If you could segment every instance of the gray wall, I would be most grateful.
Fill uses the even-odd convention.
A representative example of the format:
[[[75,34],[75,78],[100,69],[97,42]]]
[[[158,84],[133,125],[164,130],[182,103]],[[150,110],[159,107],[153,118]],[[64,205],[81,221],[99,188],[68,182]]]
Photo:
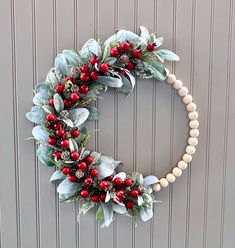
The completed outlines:
[[[113,248],[118,247],[201,248],[235,247],[235,213],[234,179],[235,101],[234,95],[235,89],[235,43],[234,8],[235,4],[233,0],[128,0],[1,0],[0,5],[0,46],[1,64],[0,69],[1,85],[0,96],[1,112],[0,116],[1,134],[0,150],[1,164],[0,180],[1,217],[0,236],[1,248],[39,248],[92,247]],[[153,219],[146,223],[139,223],[136,229],[131,220],[121,216],[109,229],[100,229],[94,218],[94,210],[81,218],[80,224],[76,223],[77,204],[59,204],[54,185],[48,183],[52,170],[43,166],[36,160],[34,143],[23,140],[31,134],[32,125],[25,119],[25,112],[31,108],[32,90],[35,83],[43,80],[47,72],[52,65],[55,54],[65,48],[79,48],[89,38],[99,34],[102,40],[112,34],[115,28],[124,28],[136,31],[139,25],[145,25],[165,38],[165,47],[172,49],[180,55],[181,62],[169,66],[192,92],[200,113],[200,144],[191,166],[182,177],[167,189],[160,192],[157,196],[162,202],[155,206]],[[172,90],[166,84],[153,81],[138,80],[135,92],[129,97],[109,91],[98,104],[101,111],[101,118],[99,122],[89,124],[92,129],[100,128],[100,132],[92,137],[91,146],[107,154],[112,155],[126,162],[125,171],[137,169],[145,174],[153,173],[162,177],[179,159],[186,141],[187,133],[186,113],[183,106]]]

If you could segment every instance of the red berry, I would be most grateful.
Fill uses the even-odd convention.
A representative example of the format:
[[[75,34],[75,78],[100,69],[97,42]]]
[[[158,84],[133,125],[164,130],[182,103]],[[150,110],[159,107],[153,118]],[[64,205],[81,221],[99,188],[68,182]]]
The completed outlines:
[[[57,130],[62,128],[62,127],[61,123],[55,123],[54,125],[54,129],[56,129]]]
[[[125,193],[123,190],[119,190],[117,192],[116,190],[116,195],[121,201],[124,197]]]
[[[88,177],[86,179],[85,177],[84,184],[85,188],[86,187],[90,186],[93,182],[92,178]]]
[[[62,172],[63,174],[68,175],[70,172],[70,168],[66,167],[63,167]]]
[[[113,47],[110,51],[110,55],[113,57],[117,57],[119,54],[118,48],[117,47]]]
[[[133,70],[134,68],[134,64],[130,61],[126,64],[126,68],[129,70]]]
[[[70,98],[73,102],[77,102],[80,98],[79,94],[73,92],[73,93],[70,94]]]
[[[65,79],[66,82],[69,81],[73,82],[73,78],[69,76],[68,75]]]
[[[99,184],[99,187],[103,190],[105,190],[107,186],[107,182],[102,180]]]
[[[84,64],[81,68],[81,71],[85,73],[88,73],[90,69],[89,66],[85,65]]]
[[[64,90],[64,85],[60,84],[57,84],[55,88],[57,92],[58,93],[62,93]]]
[[[155,44],[153,43],[148,43],[147,48],[147,50],[151,52],[155,50]]]
[[[76,180],[76,176],[73,174],[71,174],[68,178],[70,182],[75,182]]]
[[[61,152],[57,151],[56,151],[53,153],[53,157],[57,159],[61,159]]]
[[[114,183],[118,186],[120,186],[122,183],[122,178],[118,177],[117,177],[114,179]]]
[[[87,169],[87,164],[84,162],[80,162],[78,165],[78,169],[85,170]]]
[[[54,99],[52,97],[49,101],[49,105],[52,107],[54,107]]]
[[[98,200],[100,200],[98,195],[93,195],[91,198],[92,201],[96,203],[100,201]]]
[[[130,187],[131,187],[133,183],[131,179],[126,179],[124,182],[125,186]]]
[[[78,160],[78,159],[80,155],[78,152],[72,152],[70,156],[71,156],[71,159],[75,161]]]
[[[80,91],[85,94],[86,93],[89,91],[89,87],[85,85],[81,85],[80,87]]]
[[[127,74],[126,73],[125,70],[119,70],[119,73],[123,75]]]
[[[121,202],[121,199],[118,197],[116,197],[112,199],[112,202],[115,204],[117,204]]]
[[[80,196],[83,198],[87,198],[89,194],[88,190],[83,190],[80,192]]]
[[[89,81],[89,75],[85,73],[81,73],[80,78],[81,81],[85,82]]]
[[[46,120],[52,122],[54,122],[56,120],[56,116],[52,114],[47,114],[46,116]]]
[[[137,49],[136,49],[132,51],[132,56],[135,58],[140,58],[141,54],[141,50]]]
[[[93,158],[90,156],[88,156],[84,159],[87,164],[92,164],[93,162]]]
[[[81,134],[80,133],[78,129],[75,129],[71,131],[71,133],[72,137],[76,138],[77,137]]]
[[[127,201],[126,203],[126,207],[129,209],[133,208],[134,206],[134,202],[130,201]]]
[[[128,42],[122,42],[120,46],[121,48],[124,52],[128,51],[130,46]]]
[[[107,64],[103,63],[100,65],[100,72],[102,73],[106,73],[107,72],[109,68]]]
[[[108,177],[107,178],[108,181],[112,181],[114,176],[112,175],[111,175]]]
[[[69,141],[65,139],[66,140],[62,140],[60,143],[61,147],[68,148],[69,146]]]
[[[102,195],[101,193],[99,197],[100,201],[104,202],[106,197],[106,194],[102,193]]]
[[[98,58],[95,56],[93,56],[90,58],[90,62],[93,66],[94,65],[99,62]]]
[[[62,137],[65,133],[66,132],[62,129],[58,129],[60,130],[56,130],[56,134],[58,137]]]
[[[130,193],[131,197],[135,198],[139,195],[139,191],[135,189],[133,189],[133,191],[132,189]]]
[[[48,140],[48,143],[51,145],[55,145],[56,143],[56,139],[52,137],[51,136]]]
[[[90,175],[94,177],[98,177],[98,170],[94,168],[90,170]]]
[[[70,106],[71,105],[71,101],[67,99],[65,99],[64,102],[64,107],[66,107],[66,108]]]
[[[94,71],[93,70],[90,74],[91,79],[93,80],[97,80],[99,76],[100,75],[96,72]]]

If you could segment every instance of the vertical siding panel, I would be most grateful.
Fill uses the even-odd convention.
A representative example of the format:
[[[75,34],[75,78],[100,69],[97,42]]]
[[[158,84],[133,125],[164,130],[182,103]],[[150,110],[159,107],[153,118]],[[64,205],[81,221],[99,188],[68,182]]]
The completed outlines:
[[[209,73],[208,69],[209,61],[210,35],[210,20],[211,2],[197,1],[196,8],[196,15],[195,40],[194,66],[193,91],[193,95],[198,107],[198,110],[200,114],[199,118],[200,124],[200,135],[199,140],[200,144],[197,148],[197,153],[194,157],[194,159],[191,164],[191,176],[190,199],[190,213],[189,218],[190,220],[188,230],[188,247],[202,247],[203,243],[204,211],[205,180],[207,180],[206,175],[206,147],[207,141],[206,139],[207,131],[206,127],[207,123],[207,112],[208,90],[208,81]]]
[[[133,171],[133,111],[134,97],[134,93],[133,93],[127,97],[125,94],[118,94],[118,144],[117,159],[123,161],[125,165],[119,169],[128,172]],[[118,8],[118,28],[121,29],[134,30],[134,0],[131,1],[119,0]],[[123,216],[119,216],[117,221],[118,225],[118,235],[117,237],[118,247],[132,247],[132,235],[133,229],[132,222],[131,218],[127,218]],[[128,133],[128,144],[126,144],[126,139]],[[125,226],[125,228],[122,227]]]
[[[56,244],[58,243],[57,235],[58,237],[57,214],[57,200],[56,188],[51,184],[49,184],[49,180],[52,173],[53,173],[53,169],[49,169],[38,161],[36,163],[36,191],[35,196],[37,200],[38,217],[40,224],[40,228],[37,234],[40,239],[40,247],[60,247]],[[46,0],[40,1],[35,1],[36,11],[36,68],[36,79],[34,83],[40,82],[44,81],[49,70],[53,65],[54,58],[56,47],[53,43],[55,30],[55,26],[53,26],[54,20],[54,7],[53,0],[48,1]]]
[[[1,37],[0,56],[3,58],[0,63],[0,67],[3,73],[1,72],[2,82],[6,82],[4,89],[0,91],[0,103],[2,107],[3,105],[1,121],[4,116],[4,122],[0,121],[5,125],[2,126],[1,137],[4,141],[4,146],[1,145],[0,153],[2,168],[4,173],[0,173],[0,193],[1,201],[0,205],[1,217],[1,247],[16,247],[19,242],[19,235],[16,199],[15,164],[16,163],[14,155],[15,151],[14,146],[14,100],[13,92],[14,94],[15,74],[15,31],[14,8],[14,1],[5,0],[1,2],[0,15],[0,31],[5,34]],[[10,184],[9,183],[9,175],[11,179]],[[9,185],[9,186],[6,190],[6,185]]]
[[[185,86],[189,88],[190,92],[192,92],[191,83],[191,62],[192,58],[191,49],[191,39],[193,30],[192,27],[192,10],[192,1],[178,0],[175,4],[174,37],[174,43],[173,48],[180,57],[180,62],[178,62],[173,65],[175,73],[179,79],[183,81]],[[185,171],[181,178],[177,179],[172,188],[172,220],[170,230],[171,236],[170,247],[184,247],[186,240],[186,223],[188,220],[188,196],[190,193],[189,182],[186,175],[190,176],[189,171]],[[174,100],[173,133],[171,134],[173,138],[172,145],[173,143],[172,152],[172,162],[171,167],[175,166],[180,159],[181,154],[183,154],[185,145],[187,141],[188,129],[187,114],[183,105],[180,97],[177,96],[177,91],[174,91]]]
[[[155,135],[155,174],[161,177],[165,175],[171,165],[171,160],[170,158],[171,154],[170,149],[171,145],[172,109],[172,101],[171,103],[172,94],[171,87],[164,82],[157,82],[156,91],[156,122],[155,126],[156,130]],[[169,188],[168,188],[156,194],[156,199],[163,202],[155,204],[154,228],[155,236],[154,234],[153,246],[160,247],[168,247],[169,239],[170,238],[168,233],[169,229],[169,219],[168,215],[170,210],[170,199]],[[157,36],[163,36],[165,39],[164,47],[168,49],[172,49],[173,13],[173,1],[161,1],[157,1]],[[168,65],[169,70],[171,65]]]
[[[59,53],[66,49],[74,49],[74,19],[75,21],[74,12],[74,0],[69,0],[65,2],[61,0],[56,2],[57,28],[57,52]],[[60,212],[59,210],[60,230],[60,248],[64,248],[68,246],[68,242],[71,248],[76,246],[76,235],[77,237],[76,227],[77,223],[76,220],[75,203],[63,203],[59,205]]]
[[[150,80],[138,79],[136,87],[136,109],[137,107],[136,116],[136,148],[136,162],[135,166],[137,171],[140,171],[143,175],[147,175],[151,174],[152,166],[152,123],[153,113],[152,115],[153,107],[153,88],[154,80]],[[154,31],[153,30],[154,14],[154,0],[149,0],[144,2],[139,0],[138,6],[137,21],[136,26],[139,32],[139,26],[142,25],[148,27],[150,32]],[[141,221],[137,227],[135,231],[135,247],[150,247],[151,243],[150,234],[151,236],[151,222],[149,221],[145,223]]]
[[[114,156],[114,141],[115,143],[114,134],[115,134],[114,129],[114,115],[115,117],[114,110],[114,92],[111,88],[105,93],[105,97],[99,101],[98,105],[100,110],[101,116],[98,125],[99,130],[98,137],[98,150],[103,153],[107,155]],[[110,1],[111,0],[104,0],[99,2],[99,7],[98,5],[99,10],[98,15],[98,33],[100,36],[101,40],[104,40],[114,32],[114,0]],[[104,228],[99,230],[99,236],[98,245],[103,248],[109,247],[110,248],[114,247],[113,236],[114,238],[114,228],[112,223],[109,228]]]
[[[35,162],[34,153],[34,146],[32,146],[33,141],[25,141],[25,138],[31,136],[31,130],[32,124],[29,123],[25,117],[25,112],[28,111],[27,106],[31,106],[32,89],[35,72],[35,65],[33,59],[35,51],[33,49],[35,38],[32,32],[32,24],[34,15],[34,11],[32,3],[28,1],[21,1],[21,3],[15,2],[16,41],[17,45],[16,62],[16,94],[14,98],[17,102],[17,108],[15,111],[15,116],[17,123],[17,140],[15,141],[18,151],[16,152],[18,161],[17,162],[19,177],[19,197],[20,205],[19,210],[21,234],[21,246],[26,247],[37,246],[36,227],[37,229],[35,197],[35,187],[34,189],[35,181],[35,168],[32,166],[28,166],[28,161]],[[22,5],[26,14],[22,16]],[[32,188],[28,186],[32,184]]]
[[[227,65],[228,36],[229,30],[229,2],[215,2],[215,13],[213,42],[214,40],[213,48],[211,80],[212,81],[211,96],[210,140],[209,161],[208,195],[207,221],[206,246],[209,247],[220,247],[221,208],[222,204],[222,186],[223,164],[223,152],[225,139],[224,138],[225,122],[226,106],[227,68],[222,65]],[[218,18],[219,14],[221,18]],[[221,132],[218,130],[224,130]]]
[[[78,2],[78,11],[77,15],[78,23],[78,51],[90,37],[96,37],[96,32],[94,23],[95,21],[95,15],[96,17],[95,10],[97,13],[97,9],[94,9],[96,0],[92,1],[83,0]],[[86,216],[81,215],[79,226],[80,226],[79,241],[79,247],[96,247],[96,236],[97,224],[95,218],[95,210],[93,209],[87,213]],[[93,133],[89,142],[90,149],[95,149],[96,134]],[[96,130],[96,123],[94,122],[87,123],[87,128],[90,130]],[[85,10],[89,8],[89,15]]]
[[[235,169],[234,162],[234,144],[235,134],[234,130],[235,122],[235,98],[233,97],[233,93],[235,89],[235,85],[233,82],[235,78],[235,72],[233,69],[235,65],[235,35],[235,31],[234,18],[235,8],[234,1],[230,1],[230,31],[228,51],[228,61],[227,66],[228,70],[227,93],[228,100],[227,111],[227,141],[226,146],[224,161],[225,172],[224,191],[224,208],[223,212],[224,216],[224,223],[222,223],[221,234],[221,247],[231,247],[235,244],[234,228],[235,218],[234,211],[235,207],[234,186],[233,188],[234,180]]]

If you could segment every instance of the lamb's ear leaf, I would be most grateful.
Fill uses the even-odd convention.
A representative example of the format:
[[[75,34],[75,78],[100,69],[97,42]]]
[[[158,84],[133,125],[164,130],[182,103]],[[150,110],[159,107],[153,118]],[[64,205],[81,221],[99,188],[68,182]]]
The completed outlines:
[[[163,49],[159,50],[156,52],[166,60],[171,61],[179,61],[180,59],[178,55],[177,55],[173,52],[169,50]]]
[[[107,86],[115,88],[119,88],[122,87],[123,83],[121,79],[122,78],[116,78],[108,76],[99,76],[97,80],[95,81],[98,83],[103,84]]]
[[[67,66],[67,62],[65,57],[64,54],[58,54],[56,58],[55,57],[55,61],[54,65],[56,74],[60,77],[62,75],[67,76],[68,72]]]
[[[55,166],[55,163],[53,159],[52,160],[53,155],[54,151],[55,150],[50,147],[42,145],[40,145],[37,150],[36,155],[37,153],[38,158],[40,161],[41,162],[45,165],[51,167],[51,166]]]
[[[48,137],[49,139],[48,133],[40,126],[35,126],[32,130],[32,134],[35,139],[39,141],[40,141],[47,143],[48,141]]]
[[[57,93],[53,96],[54,102],[54,106],[57,112],[60,113],[64,108],[64,104],[63,100],[59,94]]]
[[[63,50],[63,53],[65,57],[69,64],[75,66],[79,65],[80,62],[78,54],[73,50]]]
[[[66,178],[66,174],[65,176],[61,171],[62,170],[56,170],[52,175],[49,182],[51,183],[56,181],[61,180]]]
[[[89,116],[89,111],[85,108],[76,108],[78,109],[74,109],[69,111],[70,119],[74,122],[74,126],[76,126],[77,127],[85,122]]]
[[[100,119],[99,118],[100,114],[98,108],[97,108],[93,106],[89,106],[85,108],[89,109],[87,110],[89,111],[89,115],[88,120],[92,121]]]
[[[145,177],[143,181],[143,186],[146,187],[148,186],[159,182],[159,180],[156,176],[152,175],[148,175],[150,176]]]

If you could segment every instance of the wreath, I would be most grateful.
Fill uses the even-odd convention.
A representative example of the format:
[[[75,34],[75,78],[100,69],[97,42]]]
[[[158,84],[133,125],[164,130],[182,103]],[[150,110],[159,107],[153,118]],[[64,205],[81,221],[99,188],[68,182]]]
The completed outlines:
[[[198,142],[198,114],[192,97],[179,80],[164,67],[164,60],[178,61],[179,57],[171,51],[159,48],[163,43],[163,37],[156,38],[154,34],[150,34],[146,28],[141,25],[140,30],[140,36],[130,31],[120,30],[110,37],[103,43],[99,40],[89,39],[78,53],[73,50],[65,50],[55,58],[54,66],[49,72],[45,81],[36,85],[33,101],[34,105],[26,115],[27,119],[36,124],[32,130],[32,134],[38,145],[36,153],[38,158],[44,165],[57,168],[51,177],[50,182],[59,182],[57,189],[60,200],[68,202],[77,200],[81,201],[78,215],[87,213],[92,207],[97,206],[96,219],[104,221],[102,226],[109,226],[118,214],[134,217],[140,216],[143,221],[149,220],[153,215],[154,193],[174,182],[176,178],[180,176],[191,160]],[[130,94],[135,86],[135,76],[143,78],[153,78],[170,83],[182,98],[188,112],[190,135],[184,154],[176,167],[164,177],[160,179],[153,175],[145,176],[138,172],[133,173],[117,172],[117,168],[122,162],[101,154],[95,151],[91,151],[86,148],[91,133],[84,124],[89,120],[97,120],[99,116],[98,110],[93,103],[99,98],[99,93],[110,87],[115,88],[119,92]]]

